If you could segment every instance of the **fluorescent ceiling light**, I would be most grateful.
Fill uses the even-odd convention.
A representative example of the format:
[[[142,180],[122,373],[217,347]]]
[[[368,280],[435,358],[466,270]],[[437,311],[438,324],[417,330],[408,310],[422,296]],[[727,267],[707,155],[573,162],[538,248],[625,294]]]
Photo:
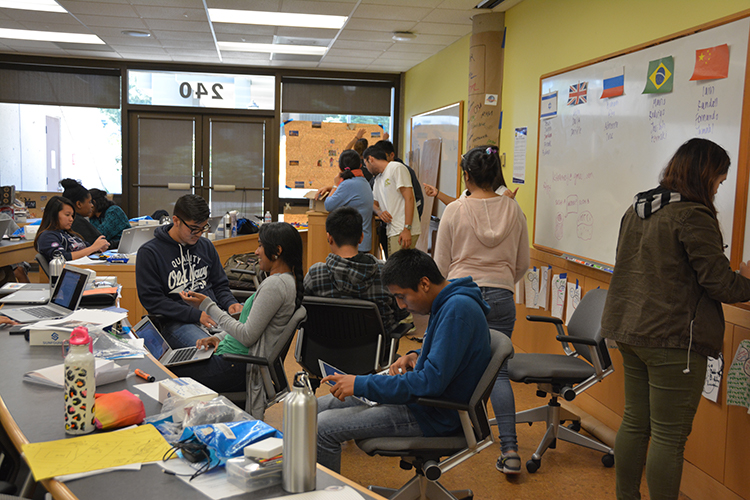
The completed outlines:
[[[344,25],[348,18],[343,16],[289,13],[279,12],[252,11],[209,8],[208,10],[211,22],[220,23],[232,23],[258,25],[293,27],[318,28],[339,29]]]
[[[0,38],[7,39],[11,39],[35,41],[62,42],[67,43],[98,44],[106,44],[98,36],[91,34],[83,34],[45,31],[22,30],[16,29],[0,29]]]
[[[24,10],[51,12],[67,13],[67,11],[53,0],[0,0],[0,8],[4,8]]]
[[[236,51],[270,53],[283,54],[312,55],[324,55],[328,47],[299,45],[268,44],[256,43],[224,42],[218,42],[219,48],[223,50]]]

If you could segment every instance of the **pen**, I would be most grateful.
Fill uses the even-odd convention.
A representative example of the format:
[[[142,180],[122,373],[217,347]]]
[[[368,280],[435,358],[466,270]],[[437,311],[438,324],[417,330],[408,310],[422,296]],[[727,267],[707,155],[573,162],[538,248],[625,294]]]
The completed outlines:
[[[139,377],[140,377],[149,382],[153,382],[155,381],[155,377],[150,375],[143,371],[139,369],[135,369],[134,373]]]

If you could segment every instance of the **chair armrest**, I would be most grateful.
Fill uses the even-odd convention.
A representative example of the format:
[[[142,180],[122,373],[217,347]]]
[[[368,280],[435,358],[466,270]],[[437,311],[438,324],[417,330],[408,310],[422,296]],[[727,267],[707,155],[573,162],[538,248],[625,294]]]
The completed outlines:
[[[469,411],[470,409],[469,405],[450,401],[428,398],[417,398],[416,403],[427,406],[446,409],[450,409],[460,411]]]
[[[537,322],[544,322],[562,325],[563,321],[560,319],[555,317],[541,316],[531,315],[527,315],[526,318],[528,321]]]
[[[400,323],[387,335],[393,339],[399,339],[405,335],[414,327],[414,323]]]
[[[231,354],[222,354],[220,355],[225,361],[235,362],[258,365],[269,366],[269,361],[265,358],[247,355]]]
[[[595,346],[598,344],[594,340],[590,339],[566,335],[556,335],[556,340],[563,342],[572,343],[576,343],[591,346]]]

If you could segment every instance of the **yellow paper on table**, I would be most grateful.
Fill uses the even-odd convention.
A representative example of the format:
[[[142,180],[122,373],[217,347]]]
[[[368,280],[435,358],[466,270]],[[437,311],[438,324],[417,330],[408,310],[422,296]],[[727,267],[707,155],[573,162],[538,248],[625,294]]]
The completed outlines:
[[[100,433],[55,441],[25,444],[21,447],[36,481],[56,476],[91,471],[112,467],[136,463],[143,463],[161,460],[165,454],[171,447],[153,425],[145,425],[133,428],[109,433]]]

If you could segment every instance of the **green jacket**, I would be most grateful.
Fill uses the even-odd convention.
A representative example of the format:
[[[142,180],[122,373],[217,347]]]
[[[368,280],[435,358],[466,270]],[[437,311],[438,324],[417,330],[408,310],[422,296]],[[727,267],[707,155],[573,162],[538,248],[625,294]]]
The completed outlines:
[[[631,206],[622,218],[618,243],[616,263],[605,306],[602,322],[602,336],[630,345],[641,346],[691,349],[703,355],[717,357],[722,348],[724,331],[724,317],[721,303],[735,303],[750,300],[750,280],[732,271],[729,261],[724,253],[722,236],[717,222],[708,208],[699,203],[681,201],[674,203],[667,202],[642,218]],[[689,340],[692,320],[692,345]]]

